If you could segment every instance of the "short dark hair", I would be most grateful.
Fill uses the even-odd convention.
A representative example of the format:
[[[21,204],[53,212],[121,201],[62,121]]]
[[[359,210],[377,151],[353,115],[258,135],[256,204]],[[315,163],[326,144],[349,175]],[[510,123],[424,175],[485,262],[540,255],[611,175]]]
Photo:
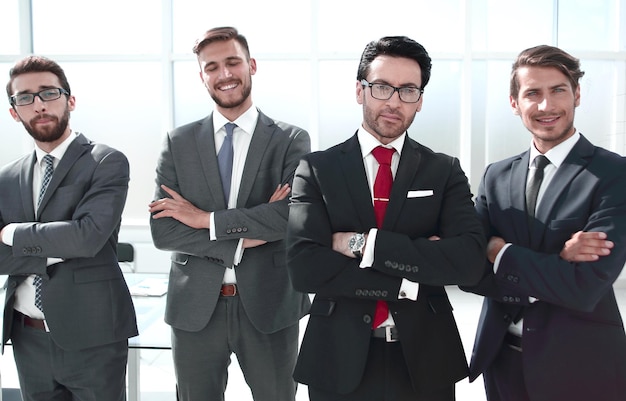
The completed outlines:
[[[7,96],[9,97],[13,96],[12,87],[12,83],[17,76],[28,73],[39,72],[50,72],[58,77],[61,87],[67,91],[69,96],[71,93],[71,89],[64,71],[59,64],[52,60],[43,56],[31,55],[20,60],[10,69],[9,74],[10,79],[6,87]]]
[[[241,45],[245,52],[248,59],[251,57],[247,40],[243,35],[239,34],[236,28],[232,27],[216,27],[205,32],[201,37],[197,39],[192,49],[194,54],[198,55],[204,47],[216,41],[225,41],[233,39],[237,41]]]
[[[518,70],[522,67],[530,66],[539,67],[552,67],[556,68],[566,76],[571,84],[573,90],[578,88],[580,78],[585,74],[580,69],[580,61],[561,49],[553,46],[545,45],[539,45],[522,51],[518,56],[512,66],[510,82],[510,94],[512,98],[517,98],[519,94]]]
[[[394,57],[399,57],[408,58],[416,61],[420,65],[422,79],[421,88],[423,89],[429,81],[431,72],[432,62],[430,57],[424,47],[417,42],[405,36],[388,36],[372,42],[368,43],[363,52],[360,61],[357,74],[357,81],[366,79],[370,66],[374,59],[380,55],[386,55]]]

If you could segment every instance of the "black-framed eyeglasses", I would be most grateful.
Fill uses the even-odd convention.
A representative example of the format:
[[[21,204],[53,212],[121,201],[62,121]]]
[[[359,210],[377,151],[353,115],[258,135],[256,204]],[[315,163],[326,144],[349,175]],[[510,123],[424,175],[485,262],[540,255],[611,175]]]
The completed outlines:
[[[367,80],[363,79],[359,82],[364,86],[370,87],[372,97],[379,100],[389,100],[397,90],[401,101],[408,103],[415,103],[419,101],[424,90],[418,87],[395,87],[390,85],[378,83],[369,83]]]
[[[9,99],[11,105],[18,106],[22,106],[29,105],[34,103],[35,97],[39,97],[41,101],[47,102],[59,99],[63,94],[69,95],[69,92],[62,88],[49,88],[43,90],[36,93],[23,93],[11,96]]]

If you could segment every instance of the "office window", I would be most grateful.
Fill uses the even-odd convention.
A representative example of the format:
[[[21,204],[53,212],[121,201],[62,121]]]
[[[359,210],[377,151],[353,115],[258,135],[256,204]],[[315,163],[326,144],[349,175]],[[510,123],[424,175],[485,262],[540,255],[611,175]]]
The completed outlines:
[[[0,42],[0,54],[8,55],[11,54],[19,54],[19,49],[20,45],[19,38],[19,31],[20,27],[19,22],[18,3],[14,1],[2,1],[0,4],[0,15],[2,15],[2,23],[0,23],[0,38],[3,38]]]
[[[95,55],[116,54],[133,55],[160,54],[162,38],[161,15],[161,2],[150,0],[109,0],[102,2],[75,0],[32,0],[33,39],[35,52],[43,54],[86,54]]]
[[[413,1],[387,0],[382,8],[380,1],[368,0],[347,0],[345,1],[321,1],[317,3],[319,10],[317,14],[319,28],[316,32],[321,52],[333,54],[360,54],[366,44],[383,36],[394,35],[406,35],[423,44],[429,52],[449,52],[462,51],[464,43],[464,33],[463,0],[449,0],[431,1],[425,0]]]
[[[242,0],[235,2],[198,1],[194,0],[172,0],[173,12],[173,43],[174,53],[192,55],[192,48],[196,39],[208,29],[219,26],[234,26],[247,38],[252,56],[257,57],[261,54],[283,54],[287,59],[299,54],[308,54],[311,49],[311,34],[312,30],[311,9],[311,0],[274,0],[270,2],[251,0]]]
[[[606,51],[613,51],[619,48],[619,36],[618,32],[619,22],[619,9],[616,0],[570,0],[559,2],[558,45],[571,51],[583,50]]]

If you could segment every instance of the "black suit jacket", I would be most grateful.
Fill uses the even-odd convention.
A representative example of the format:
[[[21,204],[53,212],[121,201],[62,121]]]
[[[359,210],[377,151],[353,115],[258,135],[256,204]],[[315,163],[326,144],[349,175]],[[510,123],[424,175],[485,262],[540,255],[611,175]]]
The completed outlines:
[[[476,208],[482,220],[487,236],[499,236],[513,245],[504,252],[496,275],[491,265],[481,283],[470,290],[485,296],[471,363],[471,381],[486,370],[500,350],[504,337],[513,318],[524,308],[523,357],[525,380],[533,400],[623,400],[626,396],[626,337],[612,286],[626,262],[626,159],[591,144],[583,135],[557,170],[538,208],[531,232],[526,216],[524,195],[529,159],[529,152],[492,164],[485,171],[476,200]],[[590,263],[570,263],[560,258],[559,253],[568,239],[578,230],[606,232],[615,245],[610,254]],[[529,297],[539,298],[538,302],[530,304]]]
[[[433,152],[407,137],[402,152],[383,226],[377,233],[374,263],[371,268],[360,269],[359,261],[332,250],[332,234],[336,232],[366,232],[376,225],[371,193],[368,185],[358,139],[354,137],[326,151],[306,155],[297,168],[293,186],[288,227],[288,269],[296,290],[316,293],[294,376],[300,382],[336,393],[350,393],[360,382],[367,359],[376,299],[387,300],[401,337],[401,343],[411,376],[412,383],[417,392],[428,391],[450,385],[467,376],[467,363],[444,285],[475,283],[481,275],[484,264],[484,237],[474,210],[468,183],[457,159]],[[397,299],[403,277],[421,284],[417,301]],[[432,190],[432,195],[414,196],[416,190]],[[441,237],[441,241],[428,241],[433,234]]]
[[[52,339],[64,350],[77,350],[124,340],[138,334],[133,304],[117,260],[116,251],[117,239],[129,182],[129,167],[127,159],[121,152],[101,144],[94,144],[80,134],[70,145],[55,170],[39,209],[39,218],[36,222],[33,204],[33,170],[36,160],[34,152],[2,168],[0,174],[0,227],[10,223],[33,222],[16,230],[12,248],[0,242],[0,274],[9,274],[4,315],[3,345],[10,338],[15,290],[31,273],[43,275],[43,306]],[[63,258],[63,262],[46,267],[47,258]]]

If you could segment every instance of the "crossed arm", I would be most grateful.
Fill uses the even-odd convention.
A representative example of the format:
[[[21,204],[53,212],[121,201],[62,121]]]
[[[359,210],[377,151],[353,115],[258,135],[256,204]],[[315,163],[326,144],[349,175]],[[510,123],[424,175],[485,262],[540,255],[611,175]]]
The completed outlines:
[[[170,217],[192,228],[199,229],[209,229],[212,212],[200,209],[184,198],[179,193],[164,185],[160,186],[171,198],[166,197],[152,201],[149,205],[149,211],[154,219]],[[291,189],[288,183],[277,186],[268,203],[282,200],[286,198]],[[265,244],[267,241],[256,239],[250,239],[244,238],[242,245],[243,249],[256,247]]]

